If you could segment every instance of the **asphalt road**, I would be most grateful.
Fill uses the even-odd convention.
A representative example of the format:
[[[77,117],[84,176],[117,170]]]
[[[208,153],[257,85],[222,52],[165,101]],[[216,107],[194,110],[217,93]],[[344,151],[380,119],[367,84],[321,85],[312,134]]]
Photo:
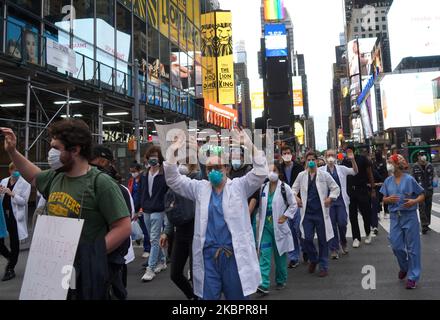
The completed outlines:
[[[252,296],[252,300],[264,301],[268,299],[283,300],[343,300],[358,299],[363,300],[440,299],[440,279],[438,269],[440,262],[440,202],[440,194],[435,194],[434,201],[432,231],[426,235],[422,235],[422,278],[416,290],[405,290],[405,282],[397,279],[398,265],[387,240],[389,220],[382,218],[380,222],[381,226],[378,236],[374,238],[371,245],[362,244],[360,248],[356,249],[350,248],[349,254],[337,260],[330,260],[329,274],[328,278],[319,278],[317,274],[308,274],[307,265],[302,264],[295,269],[289,269],[287,288],[281,291],[275,290],[273,282],[269,296],[263,297],[256,295]],[[128,266],[128,281],[129,299],[136,300],[181,300],[186,298],[169,279],[169,270],[163,271],[151,282],[142,284],[141,280],[144,270],[141,265],[145,261],[140,257],[142,248],[135,248],[137,259]],[[18,299],[25,268],[28,251],[24,250],[20,253],[19,263],[16,268],[17,278],[7,282],[0,282],[0,299],[14,300]],[[369,266],[368,275],[375,279],[375,289],[364,289],[361,282],[365,276],[362,271],[365,266]],[[6,263],[4,258],[0,256],[0,270],[3,271]],[[375,277],[373,277],[371,270],[375,270]],[[275,275],[272,271],[272,282]],[[351,245],[351,237],[348,241]],[[347,234],[351,235],[350,229]]]

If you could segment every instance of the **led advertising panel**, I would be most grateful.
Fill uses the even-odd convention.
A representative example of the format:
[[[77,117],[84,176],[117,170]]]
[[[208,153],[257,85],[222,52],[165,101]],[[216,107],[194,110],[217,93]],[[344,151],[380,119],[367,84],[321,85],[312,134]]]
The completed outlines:
[[[266,53],[266,57],[284,57],[288,55],[287,44],[287,33],[286,28],[284,24],[265,24],[265,39]]]

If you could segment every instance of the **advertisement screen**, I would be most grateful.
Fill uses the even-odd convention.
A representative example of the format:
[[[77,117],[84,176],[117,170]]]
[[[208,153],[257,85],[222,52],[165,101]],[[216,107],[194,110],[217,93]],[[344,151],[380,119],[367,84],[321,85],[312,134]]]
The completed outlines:
[[[304,123],[304,121],[298,121],[296,122],[295,123],[295,136],[297,137],[299,145],[304,145],[305,141]]]
[[[424,72],[420,73],[397,74],[385,76],[381,83],[381,95],[384,124],[385,129],[393,128],[417,126],[430,126],[437,125],[440,119],[439,106],[434,103],[432,84],[433,80],[440,77],[440,72]]]
[[[292,83],[293,87],[293,91],[294,111],[294,115],[296,116],[300,116],[304,114],[304,103],[303,98],[302,81],[302,77],[300,76],[295,76]]]
[[[281,20],[285,18],[284,5],[284,1],[282,0],[264,0],[264,18],[266,21],[277,20]]]
[[[368,79],[373,72],[373,64],[372,52],[374,48],[378,38],[362,38],[364,39],[354,40],[348,43],[348,55],[349,71],[351,83],[350,91],[352,96],[356,96],[360,94],[360,78],[359,74],[361,73],[363,80]]]
[[[287,44],[287,33],[286,28],[284,24],[266,24],[265,27],[265,37],[266,57],[283,57],[288,55]]]
[[[205,121],[220,127],[225,128],[231,129],[238,120],[238,114],[237,110],[230,108],[218,103],[205,99]]]
[[[390,43],[392,66],[393,70],[396,68],[403,58],[410,57],[420,57],[440,55],[440,13],[438,0],[419,0],[416,6],[409,1],[394,1],[388,13],[388,20]]]
[[[264,96],[263,92],[255,92],[251,94],[252,114],[253,121],[256,118],[261,117],[263,113],[264,109]]]

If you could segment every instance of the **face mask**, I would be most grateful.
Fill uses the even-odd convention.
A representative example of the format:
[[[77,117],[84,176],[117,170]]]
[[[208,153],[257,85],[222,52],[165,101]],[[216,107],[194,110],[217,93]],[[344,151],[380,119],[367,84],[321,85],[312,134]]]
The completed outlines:
[[[13,178],[18,179],[20,177],[20,173],[18,171],[14,171],[12,174],[12,176]]]
[[[139,173],[135,172],[137,173],[131,173],[132,177],[136,179],[139,175]]]
[[[395,169],[394,166],[388,163],[387,164],[387,169],[388,173],[393,174],[394,174]]]
[[[153,167],[158,165],[158,159],[152,158],[154,159],[149,159],[148,162],[149,165]]]
[[[279,178],[278,174],[272,171],[272,172],[269,173],[268,177],[271,182],[277,182]]]
[[[186,165],[180,164],[182,165],[179,165],[178,169],[180,174],[182,175],[186,175],[184,176],[188,175],[189,171],[188,167]]]
[[[310,161],[308,162],[308,166],[311,170],[312,169],[316,168],[316,163],[314,161]]]
[[[287,154],[287,155],[282,156],[282,159],[286,162],[290,162],[292,159],[292,155]]]
[[[212,170],[208,175],[209,180],[214,187],[216,187],[220,185],[222,183],[223,179],[223,173],[220,171],[216,170]]]
[[[48,161],[49,165],[52,170],[57,170],[63,167],[64,166],[60,159],[61,153],[61,151],[57,150],[58,149],[51,148],[48,154]]]
[[[241,167],[241,160],[233,160],[231,161],[233,169],[236,170],[240,169]]]
[[[427,156],[421,156],[421,158],[422,162],[426,162],[427,160]]]
[[[331,156],[332,157],[328,157],[327,159],[327,163],[332,165],[335,164],[336,160],[335,158]]]

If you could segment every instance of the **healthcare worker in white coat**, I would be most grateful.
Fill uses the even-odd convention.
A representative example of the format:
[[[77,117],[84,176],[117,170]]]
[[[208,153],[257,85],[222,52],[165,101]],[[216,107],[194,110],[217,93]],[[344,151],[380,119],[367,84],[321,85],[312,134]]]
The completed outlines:
[[[300,191],[301,199],[297,198],[297,202],[301,210],[301,222],[300,227],[302,235],[304,239],[304,250],[307,254],[310,262],[309,267],[309,273],[314,273],[319,261],[320,270],[319,277],[326,277],[328,274],[328,243],[334,236],[330,215],[330,207],[332,202],[337,200],[340,194],[340,188],[329,173],[317,169],[318,156],[313,151],[306,154],[306,162],[307,170],[300,173],[297,178],[292,189],[296,196]],[[314,239],[315,229],[318,237],[319,249],[319,258],[313,241]]]
[[[0,252],[8,261],[2,281],[7,281],[13,279],[15,276],[15,267],[18,261],[19,254],[20,250],[19,246],[21,240],[25,240],[28,236],[27,223],[27,213],[28,205],[31,189],[31,185],[22,178],[20,174],[16,169],[14,164],[10,163],[9,168],[10,177],[3,179],[0,183],[0,202],[3,209],[10,241],[10,249],[7,248],[5,244],[4,239],[0,239]]]
[[[265,294],[269,293],[272,252],[274,256],[277,290],[285,289],[287,279],[287,253],[294,250],[294,244],[291,230],[288,223],[288,219],[293,219],[297,210],[297,204],[292,191],[288,184],[280,180],[281,170],[276,164],[269,167],[269,181],[263,185],[261,192],[259,210],[259,230],[258,245],[260,257],[260,265],[262,282],[258,289],[258,293]]]
[[[335,150],[330,149],[325,152],[325,160],[327,164],[319,169],[330,174],[340,188],[341,192],[337,200],[333,202],[330,208],[330,216],[332,223],[334,234],[334,238],[329,243],[330,255],[332,259],[339,259],[339,251],[340,247],[343,255],[348,253],[346,235],[348,222],[350,198],[347,193],[347,176],[353,176],[357,174],[358,168],[352,152],[347,155],[347,159],[351,161],[352,165],[352,169],[345,166],[336,164],[336,154]]]
[[[260,272],[254,237],[251,224],[247,199],[261,187],[268,175],[267,163],[264,154],[256,149],[247,134],[243,133],[244,143],[248,150],[253,150],[253,169],[243,177],[231,180],[226,177],[228,166],[219,156],[210,156],[206,162],[206,171],[209,180],[193,180],[179,173],[175,153],[182,146],[174,143],[167,154],[167,160],[164,164],[164,171],[167,184],[176,193],[195,202],[195,220],[193,244],[193,276],[194,294],[205,300],[219,300],[222,292],[227,300],[242,300],[256,292],[261,280]]]

